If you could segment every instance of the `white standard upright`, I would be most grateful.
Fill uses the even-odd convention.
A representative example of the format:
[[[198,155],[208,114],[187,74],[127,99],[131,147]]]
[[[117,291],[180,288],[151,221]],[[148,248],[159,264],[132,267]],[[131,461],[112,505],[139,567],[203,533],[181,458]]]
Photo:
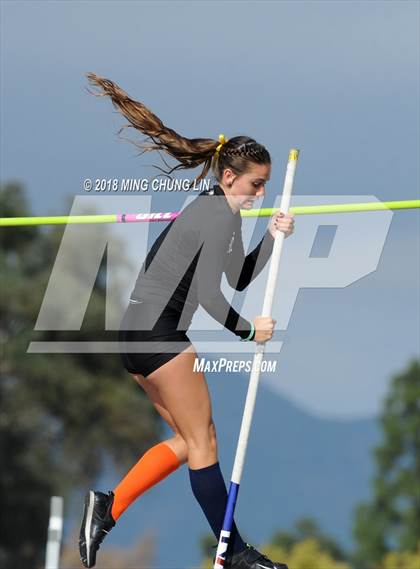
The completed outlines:
[[[63,498],[58,496],[52,496],[50,504],[50,514],[48,530],[48,537],[46,551],[46,556],[45,569],[59,569],[59,564],[61,543],[63,526]]]

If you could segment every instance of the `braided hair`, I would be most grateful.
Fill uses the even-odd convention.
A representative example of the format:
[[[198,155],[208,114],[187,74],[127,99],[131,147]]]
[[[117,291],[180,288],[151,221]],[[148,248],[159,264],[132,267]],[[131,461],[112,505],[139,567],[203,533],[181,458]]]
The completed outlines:
[[[114,106],[130,123],[119,128],[118,135],[126,128],[135,128],[146,136],[147,144],[127,139],[142,150],[140,154],[155,150],[169,154],[179,163],[171,168],[161,154],[162,159],[168,170],[156,167],[168,175],[177,170],[190,169],[203,165],[202,171],[194,181],[199,183],[212,168],[216,179],[219,183],[222,178],[224,169],[229,168],[237,175],[241,175],[247,171],[250,163],[265,164],[271,164],[270,156],[266,148],[249,137],[243,136],[234,137],[224,143],[217,153],[216,150],[220,144],[218,140],[207,138],[185,138],[166,126],[155,114],[142,103],[134,100],[113,81],[100,77],[93,73],[86,74],[90,84],[98,90],[94,91],[87,90],[91,94],[97,96],[109,96]]]
[[[271,160],[270,155],[266,148],[251,138],[246,136],[237,136],[230,139],[223,145],[213,161],[213,169],[216,179],[220,182],[223,176],[223,172],[227,168],[231,169],[235,175],[240,175],[248,171],[249,163],[264,164],[270,164]]]

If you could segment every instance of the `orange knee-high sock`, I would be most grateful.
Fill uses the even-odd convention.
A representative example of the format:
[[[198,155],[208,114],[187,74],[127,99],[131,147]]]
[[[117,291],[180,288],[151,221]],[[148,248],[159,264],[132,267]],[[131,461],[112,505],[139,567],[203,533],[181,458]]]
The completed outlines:
[[[114,500],[111,513],[114,520],[117,520],[129,505],[138,497],[150,488],[158,483],[180,466],[180,462],[174,451],[166,444],[162,442],[148,450],[121,481],[114,490]]]

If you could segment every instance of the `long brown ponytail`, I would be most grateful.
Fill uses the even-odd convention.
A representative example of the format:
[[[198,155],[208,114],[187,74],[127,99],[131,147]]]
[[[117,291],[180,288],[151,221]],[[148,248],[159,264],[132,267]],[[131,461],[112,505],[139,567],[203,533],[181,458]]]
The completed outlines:
[[[141,144],[131,141],[145,152],[156,150],[163,151],[177,160],[177,165],[164,172],[170,174],[177,170],[195,168],[203,164],[203,169],[195,181],[203,180],[212,166],[216,179],[220,182],[224,168],[231,168],[233,172],[239,175],[245,172],[250,162],[259,163],[270,163],[270,156],[267,150],[253,139],[243,136],[234,137],[226,142],[216,154],[216,150],[220,143],[216,140],[207,138],[198,138],[190,139],[183,137],[171,129],[165,126],[159,118],[142,103],[131,99],[126,92],[111,80],[100,77],[93,73],[87,73],[86,75],[91,85],[100,90],[95,92],[89,91],[94,96],[109,96],[114,106],[130,123],[120,128],[119,133],[126,128],[135,128],[145,135],[152,143],[148,144]]]

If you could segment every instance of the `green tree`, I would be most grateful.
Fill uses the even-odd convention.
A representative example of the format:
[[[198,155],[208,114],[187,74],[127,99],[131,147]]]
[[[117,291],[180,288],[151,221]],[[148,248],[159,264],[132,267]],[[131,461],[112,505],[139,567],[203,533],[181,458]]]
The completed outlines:
[[[357,544],[355,559],[358,567],[376,567],[388,552],[415,552],[420,533],[420,361],[414,360],[400,373],[393,377],[389,394],[386,399],[380,419],[384,441],[374,450],[376,471],[373,483],[373,499],[368,503],[360,504],[356,510],[354,529],[354,534]]]
[[[261,548],[262,552],[266,554],[272,560],[284,562],[291,569],[351,569],[351,567],[347,562],[337,559],[327,551],[324,548],[318,540],[314,538],[306,538],[293,544],[291,548],[287,550],[277,545],[269,544]]]
[[[345,552],[333,538],[321,531],[315,519],[309,517],[305,517],[297,521],[293,532],[280,531],[276,532],[270,542],[274,546],[289,550],[296,544],[308,540],[315,540],[323,551],[329,554],[333,559],[340,560],[345,560],[347,556]]]
[[[27,354],[29,341],[88,340],[116,339],[116,333],[104,332],[106,258],[102,263],[81,330],[77,332],[37,331],[33,330],[64,229],[57,227],[1,228],[1,253],[0,337],[2,348],[0,394],[0,431],[2,466],[0,477],[2,513],[0,524],[0,568],[34,569],[43,559],[47,530],[50,495],[55,494],[67,496],[77,490],[85,490],[101,472],[105,460],[111,459],[119,471],[131,466],[146,449],[161,437],[161,421],[141,390],[123,369],[118,354]],[[18,184],[7,184],[0,188],[0,211],[2,216],[31,216],[23,188]],[[68,251],[69,278],[84,279],[80,250]],[[121,250],[121,263],[126,263]]]
[[[387,554],[380,565],[380,569],[418,569],[420,566],[420,540],[419,540],[416,552],[391,552]]]

